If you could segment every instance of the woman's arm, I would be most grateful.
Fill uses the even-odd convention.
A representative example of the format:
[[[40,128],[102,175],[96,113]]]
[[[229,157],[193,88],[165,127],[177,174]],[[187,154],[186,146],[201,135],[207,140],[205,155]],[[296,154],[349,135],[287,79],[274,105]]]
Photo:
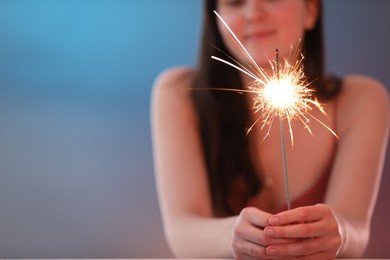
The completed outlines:
[[[192,72],[188,69],[178,68],[163,73],[157,80],[153,91],[152,102],[152,131],[156,178],[158,194],[166,237],[173,252],[178,257],[232,257],[232,252],[230,243],[232,228],[235,222],[235,218],[213,219],[208,182],[202,152],[201,144],[197,128],[197,122],[190,98],[190,84]]]
[[[357,76],[352,76],[347,78],[338,103],[339,108],[338,120],[340,140],[325,203],[331,206],[339,220],[342,237],[342,247],[339,256],[358,257],[364,253],[369,240],[371,220],[376,201],[383,169],[389,133],[389,102],[388,95],[382,84],[369,78]]]

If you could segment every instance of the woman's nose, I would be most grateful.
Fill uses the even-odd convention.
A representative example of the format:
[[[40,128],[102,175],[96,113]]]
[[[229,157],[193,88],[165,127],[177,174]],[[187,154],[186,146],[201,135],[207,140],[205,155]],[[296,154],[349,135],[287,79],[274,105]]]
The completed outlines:
[[[265,16],[266,12],[266,6],[264,2],[264,0],[248,0],[245,9],[245,16],[249,21],[262,19]]]

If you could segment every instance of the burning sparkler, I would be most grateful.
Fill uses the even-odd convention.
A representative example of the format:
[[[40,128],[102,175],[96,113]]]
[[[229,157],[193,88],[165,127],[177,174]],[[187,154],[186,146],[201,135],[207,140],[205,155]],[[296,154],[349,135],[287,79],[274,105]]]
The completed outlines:
[[[233,37],[235,41],[251,63],[250,70],[235,60],[235,64],[220,58],[212,56],[212,58],[235,68],[255,80],[245,90],[241,89],[217,89],[228,91],[252,93],[255,94],[253,106],[255,113],[260,111],[262,113],[248,129],[248,134],[256,124],[262,119],[262,124],[261,129],[268,125],[268,131],[264,138],[268,136],[275,118],[279,118],[282,149],[283,169],[284,175],[286,202],[289,210],[291,208],[287,169],[284,132],[284,120],[288,124],[291,141],[293,144],[293,133],[291,123],[292,119],[298,119],[311,134],[309,123],[309,117],[315,120],[321,124],[337,137],[334,131],[327,126],[308,112],[315,107],[325,114],[321,104],[313,98],[314,94],[314,90],[308,88],[309,83],[305,81],[302,62],[304,58],[303,56],[292,65],[285,59],[280,63],[278,51],[276,48],[276,55],[274,63],[270,61],[272,71],[271,75],[267,75],[257,64],[230,28],[218,13],[214,12]]]

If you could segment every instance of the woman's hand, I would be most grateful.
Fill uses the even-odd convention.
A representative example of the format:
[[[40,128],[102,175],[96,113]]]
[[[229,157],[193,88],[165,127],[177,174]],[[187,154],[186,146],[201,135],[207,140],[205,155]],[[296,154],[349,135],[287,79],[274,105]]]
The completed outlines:
[[[269,239],[295,239],[295,242],[287,244],[269,244],[265,250],[266,255],[278,258],[283,258],[285,257],[301,259],[332,259],[336,258],[339,249],[341,245],[341,237],[339,231],[339,227],[331,208],[323,204],[319,204],[312,206],[302,207],[279,213],[269,218],[269,223],[262,233],[265,234],[263,241],[269,241]]]
[[[264,228],[269,225],[270,218],[272,215],[253,207],[247,207],[242,210],[234,227],[232,243],[234,258],[237,259],[274,259],[275,257],[267,254],[267,246],[274,245],[281,245],[294,242],[296,239],[276,237],[269,237],[265,235]],[[278,229],[282,227],[274,227]]]

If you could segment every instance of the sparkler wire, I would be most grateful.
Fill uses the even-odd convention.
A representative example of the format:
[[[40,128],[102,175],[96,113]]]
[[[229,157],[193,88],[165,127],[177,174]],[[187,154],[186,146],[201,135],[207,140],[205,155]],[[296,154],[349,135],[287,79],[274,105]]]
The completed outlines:
[[[284,129],[284,125],[283,120],[281,117],[279,121],[280,122],[280,126],[281,142],[282,150],[283,168],[284,177],[285,187],[285,193],[286,201],[288,209],[289,211],[291,208],[291,204],[289,188],[289,184],[287,170],[287,166],[286,151],[285,144]]]
[[[291,204],[289,188],[289,184],[287,170],[286,147],[285,149],[284,125],[283,118],[279,117],[280,128],[281,142],[282,151],[283,169],[284,179],[285,189],[285,193],[286,201],[288,209],[289,211],[291,208]],[[279,79],[280,81],[279,70],[279,53],[277,48],[276,50],[276,54],[275,61],[276,69],[277,83],[280,84]]]

